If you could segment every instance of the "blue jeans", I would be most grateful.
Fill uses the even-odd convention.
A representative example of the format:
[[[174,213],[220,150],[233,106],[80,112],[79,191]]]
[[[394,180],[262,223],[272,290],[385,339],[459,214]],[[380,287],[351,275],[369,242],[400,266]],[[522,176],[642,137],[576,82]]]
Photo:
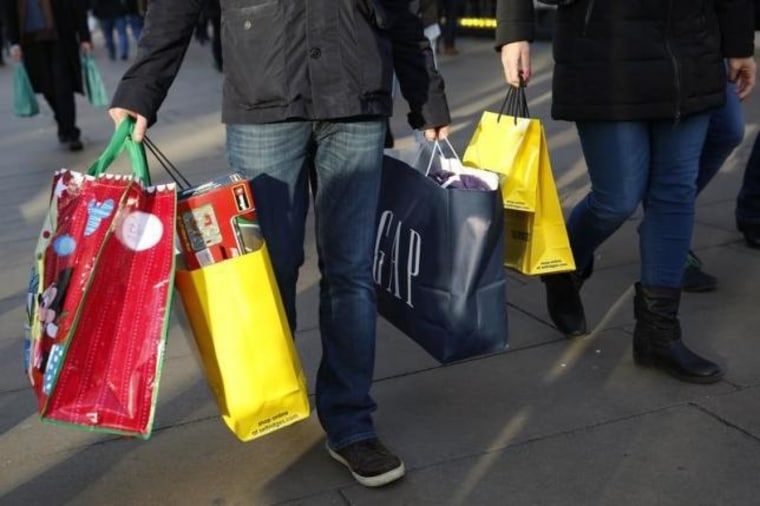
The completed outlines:
[[[316,400],[319,419],[327,434],[329,446],[336,448],[376,436],[371,416],[376,406],[369,394],[374,368],[376,309],[372,264],[376,215],[382,163],[385,123],[381,118],[363,121],[297,121],[257,125],[227,125],[227,149],[231,167],[250,176],[262,232],[267,242],[275,273],[292,331],[296,329],[296,284],[299,268],[304,262],[305,223],[309,202],[308,167],[313,142],[317,184],[314,206],[317,250],[321,274],[319,315],[323,355],[317,375]]]
[[[735,83],[728,82],[725,89],[726,99],[725,105],[711,112],[710,116],[709,125],[701,155],[699,171],[697,182],[697,193],[700,193],[720,169],[727,158],[742,141],[744,136],[744,116],[742,106],[737,94]]]
[[[577,126],[591,182],[591,191],[571,212],[567,225],[572,248],[579,271],[586,268],[591,264],[595,250],[635,212],[640,202],[643,206],[645,216],[639,228],[642,284],[651,286],[680,287],[694,222],[694,205],[699,161],[710,115],[704,113],[685,118],[676,124],[671,120],[632,122],[578,122]]]
[[[737,198],[736,214],[736,220],[738,223],[751,224],[760,224],[760,135],[758,135],[755,140],[744,172],[743,183]]]
[[[144,23],[143,18],[138,15],[134,14],[130,14],[126,16],[126,23],[131,31],[133,37],[135,41],[139,40],[141,35]]]
[[[114,32],[115,30],[118,38],[119,57],[126,59],[128,55],[128,47],[127,22],[126,17],[117,17],[115,18],[104,18],[99,20],[100,25],[110,59],[116,59],[116,46],[114,40]]]

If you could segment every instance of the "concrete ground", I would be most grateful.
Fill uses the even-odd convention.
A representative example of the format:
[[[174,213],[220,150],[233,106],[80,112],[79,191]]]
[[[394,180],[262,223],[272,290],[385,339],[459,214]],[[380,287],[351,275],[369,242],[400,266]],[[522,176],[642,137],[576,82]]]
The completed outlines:
[[[13,118],[11,68],[0,68],[0,279],[0,505],[360,505],[659,505],[758,505],[760,492],[760,316],[757,287],[760,277],[760,253],[746,248],[734,227],[733,208],[743,168],[760,122],[757,96],[746,104],[747,138],[698,201],[694,247],[708,270],[721,280],[718,292],[684,296],[681,319],[688,344],[727,367],[727,377],[712,386],[689,385],[634,365],[631,355],[632,287],[638,274],[636,217],[599,249],[595,275],[582,290],[593,334],[568,341],[549,324],[541,282],[509,272],[507,309],[510,321],[510,350],[442,367],[382,319],[378,323],[378,345],[373,395],[379,406],[375,419],[382,438],[407,461],[407,474],[402,481],[377,491],[361,487],[323,451],[323,433],[315,417],[248,443],[240,443],[222,423],[194,353],[194,345],[179,303],[173,314],[153,436],[147,441],[87,433],[41,423],[36,415],[35,400],[22,370],[23,303],[33,247],[47,203],[52,171],[61,167],[83,170],[100,154],[113,129],[105,113],[78,99],[79,122],[87,148],[73,155],[56,143],[54,122],[46,104],[35,119]],[[210,48],[193,45],[150,136],[189,178],[197,183],[227,172],[219,108],[222,77],[212,69]],[[505,91],[498,60],[489,40],[464,39],[459,56],[440,60],[454,120],[453,144],[462,153],[482,111],[498,107]],[[573,125],[549,120],[551,54],[546,42],[533,45],[535,77],[528,91],[532,114],[544,119],[561,200],[566,211],[585,194],[589,182]],[[312,236],[299,286],[299,327],[296,338],[311,391],[320,354],[317,320],[317,270]],[[405,123],[406,105],[399,99],[392,124],[400,148],[412,146],[411,133]],[[102,47],[96,53],[108,89],[112,91],[127,63],[107,61]],[[169,180],[157,170],[155,181]]]

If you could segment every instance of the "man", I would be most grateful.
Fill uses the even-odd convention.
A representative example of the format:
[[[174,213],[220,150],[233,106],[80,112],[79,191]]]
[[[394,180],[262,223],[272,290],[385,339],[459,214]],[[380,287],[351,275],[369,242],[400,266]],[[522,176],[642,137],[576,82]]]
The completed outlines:
[[[90,34],[87,24],[85,0],[3,0],[5,9],[11,58],[23,62],[35,92],[42,93],[54,113],[58,129],[58,140],[67,145],[71,151],[79,151],[83,149],[79,130],[76,126],[75,92],[83,93],[82,73],[80,63],[80,51],[91,51]]]
[[[348,467],[359,484],[378,487],[404,476],[404,464],[378,440],[370,413],[376,408],[369,394],[373,374],[376,313],[374,284],[371,270],[376,211],[387,117],[392,113],[391,79],[395,69],[411,111],[407,119],[413,128],[424,129],[429,140],[447,136],[449,117],[442,80],[432,64],[432,53],[423,33],[416,2],[395,0],[290,0],[286,2],[248,0],[222,3],[224,67],[222,119],[227,126],[227,153],[232,168],[250,175],[260,219],[291,328],[296,330],[295,290],[298,271],[304,260],[303,246],[308,202],[308,159],[311,151],[318,181],[314,204],[320,272],[320,327],[324,352],[317,376],[316,401],[319,418],[326,432],[328,454]],[[136,63],[125,74],[115,94],[110,113],[116,124],[129,115],[137,118],[134,137],[140,141],[147,126],[155,121],[156,113],[177,72],[203,5],[203,0],[155,0],[150,3]]]

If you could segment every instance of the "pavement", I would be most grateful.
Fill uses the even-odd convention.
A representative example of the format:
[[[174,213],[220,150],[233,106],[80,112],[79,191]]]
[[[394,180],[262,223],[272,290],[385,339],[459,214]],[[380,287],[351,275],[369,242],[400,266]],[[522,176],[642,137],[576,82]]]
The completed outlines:
[[[34,396],[22,371],[23,306],[32,251],[48,200],[51,172],[61,167],[83,170],[101,153],[113,129],[104,112],[78,99],[79,122],[86,150],[71,154],[58,144],[52,114],[43,102],[41,115],[26,120],[12,117],[11,68],[0,68],[0,340],[0,505],[301,505],[306,506],[489,505],[746,506],[760,504],[760,319],[757,288],[760,277],[760,252],[748,249],[735,229],[732,213],[743,167],[760,124],[760,101],[755,97],[746,104],[747,137],[699,200],[693,248],[721,284],[715,293],[684,295],[681,313],[685,339],[696,350],[727,366],[726,378],[714,385],[690,385],[632,363],[632,286],[638,274],[637,215],[599,249],[595,273],[582,291],[592,334],[568,341],[553,328],[545,311],[543,287],[538,280],[508,272],[509,350],[442,367],[386,321],[379,319],[373,395],[379,406],[375,419],[381,438],[406,460],[407,474],[400,482],[378,490],[362,488],[323,450],[324,436],[316,416],[248,443],[240,443],[221,421],[202,372],[180,303],[173,313],[152,439],[145,441],[79,431],[39,422]],[[227,172],[220,114],[221,76],[213,70],[210,49],[193,44],[150,136],[191,181],[200,182]],[[483,109],[497,109],[505,91],[498,59],[488,39],[462,39],[460,56],[440,59],[454,121],[453,145],[462,153]],[[535,76],[527,92],[532,115],[544,119],[562,205],[567,212],[589,189],[584,163],[573,125],[549,120],[551,56],[547,42],[533,45]],[[317,267],[312,235],[299,285],[299,325],[296,340],[311,392],[321,351],[317,324]],[[128,62],[109,62],[101,46],[95,50],[107,88],[112,91]],[[399,149],[412,146],[412,135],[405,123],[406,106],[400,99],[392,123]],[[158,170],[153,179],[168,181]]]

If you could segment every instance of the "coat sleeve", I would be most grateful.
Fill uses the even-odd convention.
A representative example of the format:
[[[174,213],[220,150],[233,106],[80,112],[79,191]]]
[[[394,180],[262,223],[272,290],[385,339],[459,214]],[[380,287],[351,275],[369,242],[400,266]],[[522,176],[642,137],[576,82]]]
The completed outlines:
[[[535,14],[532,0],[497,0],[497,25],[495,37],[496,49],[500,50],[501,46],[512,42],[523,41],[533,42],[535,35]]]
[[[716,0],[715,5],[720,27],[723,55],[728,58],[733,57],[748,57],[754,55],[754,10],[757,2],[753,0]]]
[[[393,65],[400,85],[402,95],[410,106],[408,121],[412,128],[421,129],[448,125],[451,122],[445,92],[444,80],[435,67],[432,51],[428,39],[424,36],[418,1],[401,0],[385,3],[386,10],[393,12],[393,22],[389,29],[392,46]]]
[[[144,26],[139,43],[136,60],[123,76],[114,94],[111,106],[132,110],[146,117],[150,125],[156,121],[156,114],[177,74],[192,37],[204,0],[152,0],[146,14]]]

